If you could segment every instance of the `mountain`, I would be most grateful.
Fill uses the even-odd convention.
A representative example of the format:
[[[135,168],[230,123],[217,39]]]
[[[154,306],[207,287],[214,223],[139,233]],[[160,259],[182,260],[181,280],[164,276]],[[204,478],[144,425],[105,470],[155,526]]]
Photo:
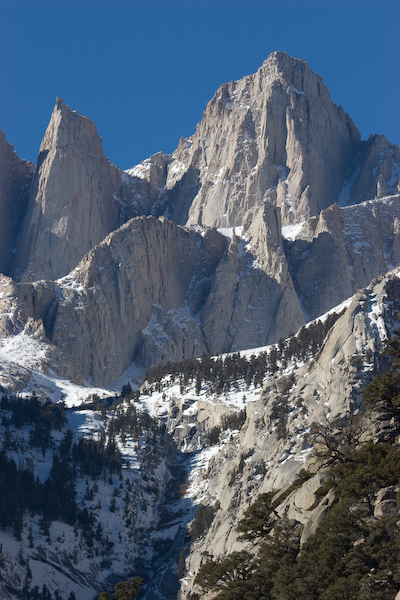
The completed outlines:
[[[400,273],[398,269],[375,281],[329,313],[301,328],[295,336],[275,345],[238,354],[174,363],[153,372],[139,391],[126,386],[121,395],[102,399],[96,394],[68,409],[64,403],[40,402],[36,396],[3,396],[0,406],[2,451],[0,455],[1,549],[1,598],[50,598],[42,592],[44,584],[50,597],[82,600],[96,597],[101,590],[111,590],[115,582],[138,574],[146,580],[143,599],[191,598],[190,594],[212,598],[200,589],[197,577],[206,556],[217,559],[258,548],[238,535],[237,526],[255,500],[274,489],[277,493],[274,509],[278,519],[287,518],[299,528],[303,545],[313,536],[337,497],[329,486],[326,463],[315,452],[310,431],[317,423],[329,428],[330,436],[342,444],[337,451],[349,452],[350,434],[343,433],[346,422],[363,406],[362,395],[366,385],[389,367],[380,349],[383,342],[393,336],[400,323]],[[394,439],[400,431],[399,417],[382,407],[375,413],[369,411],[352,438],[381,444]],[[372,501],[376,515],[399,514],[383,474]]]
[[[20,227],[27,209],[29,191],[36,167],[31,163],[19,159],[13,149],[7,142],[4,133],[0,130],[0,196],[1,200],[0,205],[0,272],[5,273],[9,272],[12,259],[18,244]]]
[[[400,149],[377,134],[363,141],[349,116],[332,102],[321,77],[313,73],[305,62],[275,51],[254,75],[222,85],[208,104],[192,138],[182,138],[172,155],[157,153],[124,173],[106,158],[94,123],[58,99],[41,145],[36,167],[18,158],[1,133],[0,137],[0,389],[3,394],[0,461],[1,593],[3,598],[46,598],[87,599],[136,574],[146,579],[143,599],[212,598],[214,592],[201,585],[205,552],[211,557],[207,567],[243,551],[257,553],[259,548],[238,538],[241,520],[256,498],[280,489],[272,504],[276,514],[296,522],[302,544],[313,535],[336,497],[332,487],[325,491],[327,466],[318,456],[322,427],[331,427],[342,440],[353,414],[364,410],[363,390],[372,379],[396,368],[380,352],[400,326],[399,304],[400,228]],[[363,444],[393,441],[399,430],[396,409],[386,410],[363,420]],[[394,485],[386,479],[370,498],[370,510],[383,510],[377,495]]]

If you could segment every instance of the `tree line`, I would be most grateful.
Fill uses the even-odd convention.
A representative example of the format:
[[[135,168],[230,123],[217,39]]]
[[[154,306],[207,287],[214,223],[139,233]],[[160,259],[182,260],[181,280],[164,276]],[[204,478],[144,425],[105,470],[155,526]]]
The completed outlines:
[[[163,378],[169,376],[171,381],[179,382],[181,394],[185,392],[189,386],[194,386],[198,395],[203,387],[207,387],[208,393],[216,395],[228,392],[232,389],[238,388],[239,382],[243,381],[248,389],[252,384],[256,387],[261,386],[267,376],[271,376],[279,369],[285,368],[292,360],[304,361],[314,356],[321,346],[327,333],[342,313],[334,314],[328,315],[324,321],[319,320],[302,327],[297,335],[285,340],[281,340],[267,351],[247,357],[237,352],[223,357],[213,357],[209,355],[205,355],[199,358],[187,359],[177,363],[170,362],[154,367],[147,376],[147,386],[144,390],[144,394],[163,390]]]

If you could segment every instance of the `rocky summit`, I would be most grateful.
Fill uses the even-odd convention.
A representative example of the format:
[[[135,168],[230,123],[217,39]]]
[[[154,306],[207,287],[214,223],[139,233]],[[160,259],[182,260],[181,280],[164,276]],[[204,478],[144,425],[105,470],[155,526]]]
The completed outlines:
[[[24,496],[16,513],[3,501],[0,517],[0,595],[6,599],[46,597],[43,584],[55,598],[86,600],[137,574],[147,581],[141,598],[184,599],[212,598],[230,586],[218,579],[216,565],[239,556],[248,561],[247,581],[258,573],[254,558],[265,552],[257,539],[293,522],[292,534],[303,547],[344,492],[331,484],[332,442],[344,445],[354,413],[363,414],[357,444],[389,443],[397,437],[398,409],[377,404],[366,418],[363,390],[377,376],[396,373],[396,358],[392,363],[380,352],[399,328],[400,206],[400,148],[377,134],[364,141],[350,117],[332,101],[323,80],[306,63],[283,52],[273,52],[255,74],[222,85],[209,102],[193,136],[181,139],[171,156],[158,152],[125,172],[109,162],[94,124],[58,98],[34,165],[19,159],[0,131],[0,368],[1,414],[0,496],[6,494],[8,477],[17,490],[34,483],[36,505]],[[390,478],[367,497],[372,515],[394,514],[395,485]],[[273,522],[253,536],[248,528],[252,503],[259,497],[269,504]],[[271,580],[268,595],[281,599],[278,582]],[[68,496],[58,470],[67,472]],[[387,590],[398,591],[391,579]]]

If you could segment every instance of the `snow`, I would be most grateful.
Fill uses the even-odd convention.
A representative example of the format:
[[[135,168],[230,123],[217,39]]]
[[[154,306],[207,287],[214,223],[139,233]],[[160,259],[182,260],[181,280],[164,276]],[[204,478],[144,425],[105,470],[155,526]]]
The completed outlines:
[[[292,83],[292,88],[295,93],[301,95],[305,96],[306,94],[302,91],[298,90]]]
[[[91,410],[80,410],[80,411],[67,412],[68,425],[76,437],[82,437],[82,435],[92,437],[98,438],[104,429],[102,418],[97,411]]]
[[[109,385],[108,388],[111,391],[120,392],[123,386],[129,383],[133,389],[138,389],[138,386],[136,382],[140,381],[143,377],[144,371],[143,367],[138,366],[134,361],[131,366],[127,368],[121,376],[116,380]]]
[[[125,173],[133,177],[136,177],[140,179],[146,179],[151,169],[152,163],[150,159],[146,159],[146,160],[139,164],[125,171]]]
[[[396,163],[395,161],[392,161],[391,170],[391,178],[388,182],[389,189],[394,188],[398,181],[399,181],[400,175],[400,163]]]
[[[83,284],[77,281],[77,276],[79,275],[80,271],[79,267],[77,267],[67,275],[59,279],[55,282],[61,287],[59,291],[61,296],[63,288],[79,292],[84,292],[85,288]]]
[[[361,170],[361,166],[360,164],[348,180],[346,178],[343,184],[342,190],[339,196],[339,201],[338,203],[340,207],[345,207],[349,204],[351,197],[351,190],[353,185]]]
[[[221,228],[217,228],[217,231],[229,240],[229,242],[231,241],[233,236],[234,231],[237,237],[241,237],[243,229],[243,227],[241,226],[234,226],[236,227]]]
[[[372,299],[370,312],[368,313],[368,317],[370,320],[372,328],[376,330],[378,334],[380,340],[384,340],[388,338],[387,331],[385,321],[383,315],[383,307],[381,302],[374,296]]]
[[[279,177],[283,185],[285,196],[285,208],[288,213],[293,212],[293,205],[291,197],[289,188],[288,177],[289,169],[284,165],[274,165],[279,175]]]
[[[149,498],[146,488],[153,483],[145,483],[141,474],[142,465],[140,455],[146,443],[145,439],[135,440],[128,434],[123,444],[119,436],[115,439],[124,461],[123,477],[132,483],[137,503],[134,507],[136,511],[135,531],[140,533],[140,528],[153,529],[153,535],[167,539],[174,536],[192,514],[195,506],[204,501],[213,503],[220,491],[212,495],[210,490],[208,474],[215,458],[219,453],[218,462],[230,443],[238,439],[239,431],[230,431],[228,436],[221,434],[219,443],[184,456],[188,462],[189,484],[185,496],[176,502],[172,510],[176,519],[168,523],[161,532],[156,529],[159,516],[157,505],[153,504],[146,509]],[[58,377],[52,371],[40,372],[38,363],[46,358],[47,345],[22,332],[13,338],[7,338],[0,349],[0,362],[15,361],[31,371],[31,379],[26,389],[41,388],[54,401],[64,398],[68,407],[75,407],[95,393],[102,397],[110,395],[110,390],[119,391],[125,383],[130,382],[132,386],[143,375],[143,371],[134,363],[108,390],[76,384]],[[178,403],[190,427],[202,403],[223,406],[228,410],[241,410],[260,397],[261,387],[247,389],[243,381],[238,381],[235,389],[219,396],[210,396],[205,384],[197,395],[195,383],[191,384],[182,394],[178,383],[172,382],[170,376],[166,376],[161,383],[164,387],[158,392],[142,393],[135,406],[164,422],[171,406]],[[78,600],[90,599],[93,591],[89,584],[75,583],[50,561],[50,554],[57,553],[60,561],[75,555],[77,570],[91,572],[95,560],[79,554],[79,540],[69,526],[56,522],[51,525],[50,536],[52,543],[48,544],[40,536],[35,519],[29,518],[35,533],[35,540],[40,540],[40,546],[46,554],[44,558],[34,549],[29,558],[34,583],[54,581],[53,590],[58,588],[68,593],[74,589]],[[99,491],[94,500],[86,505],[97,511],[96,516],[104,526],[104,531],[114,543],[114,548],[109,554],[111,567],[105,569],[104,580],[108,572],[126,573],[138,548],[138,543],[127,538],[123,523],[124,519],[122,498],[116,497],[117,507],[114,514],[109,511],[114,486],[119,489],[120,482],[115,476],[113,486],[98,480]],[[76,439],[83,435],[89,437],[99,438],[104,432],[109,413],[104,421],[98,412],[86,408],[82,410],[67,410],[68,427],[72,430]],[[384,308],[377,297],[373,295],[368,316],[381,339],[387,338],[383,313]],[[291,461],[304,463],[311,449],[293,449],[283,449],[277,460],[280,468]],[[52,451],[47,451],[44,457],[38,450],[35,460],[35,474],[43,481],[48,477],[51,466]],[[1,540],[15,564],[17,553],[21,546],[8,532],[1,532]],[[161,462],[154,470],[155,485],[164,485],[168,475],[165,463]],[[272,345],[240,351],[240,355],[249,358],[253,355],[271,351]],[[349,298],[316,320],[325,320],[329,314],[340,312],[353,301]],[[77,486],[77,502],[83,503],[87,483],[83,477]],[[302,227],[302,223],[286,227],[287,239],[295,239]],[[157,328],[157,314],[149,323],[145,333],[151,335]],[[233,228],[226,228],[221,231],[226,237],[233,236]],[[298,362],[287,367],[286,373],[300,366]],[[296,436],[300,445],[304,435],[303,431]],[[186,315],[184,306],[181,312],[177,311],[177,317]],[[96,509],[96,502],[101,502],[101,508]],[[260,479],[261,475],[255,475],[254,480]],[[150,546],[143,553],[151,551]]]
[[[28,370],[29,380],[21,394],[28,394],[35,390],[44,394],[54,402],[64,399],[67,407],[77,406],[94,394],[104,397],[110,396],[109,390],[92,386],[75,384],[69,380],[57,376],[52,370],[47,368],[50,351],[48,344],[44,342],[36,340],[33,335],[28,335],[24,330],[17,335],[3,339],[0,349],[0,360],[2,367],[0,378],[0,384],[7,381],[7,374],[21,368]]]
[[[169,165],[168,170],[168,179],[172,179],[176,181],[176,180],[182,176],[186,169],[186,165],[182,162],[177,160],[173,160],[171,164]]]
[[[38,368],[41,362],[45,360],[47,356],[48,346],[43,342],[38,341],[31,335],[26,334],[24,329],[19,334],[1,340],[2,346],[0,346],[0,361],[2,362],[15,363],[24,368],[31,369]]]
[[[302,229],[305,222],[305,221],[296,224],[283,226],[281,230],[282,236],[283,237],[288,240],[293,241],[298,237]]]
[[[345,309],[349,307],[353,300],[353,297],[349,297],[349,298],[343,301],[343,302],[331,309],[323,315],[322,315],[309,323],[308,322],[306,326],[307,328],[310,324],[318,321],[325,322],[328,317],[329,316],[333,314],[337,314],[341,312]]]
[[[200,451],[193,456],[190,461],[190,465],[189,486],[186,492],[186,497],[190,498],[196,504],[200,504],[207,494],[208,488],[208,481],[206,475],[208,471],[211,459],[220,452],[222,446],[221,444],[217,444],[206,449]]]

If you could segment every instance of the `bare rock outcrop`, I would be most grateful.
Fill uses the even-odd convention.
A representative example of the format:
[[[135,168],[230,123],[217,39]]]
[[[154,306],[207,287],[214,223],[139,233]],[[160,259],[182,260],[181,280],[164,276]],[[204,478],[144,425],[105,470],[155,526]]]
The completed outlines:
[[[260,205],[240,237],[233,232],[230,242],[214,229],[193,230],[181,227],[163,217],[137,217],[110,234],[86,255],[75,270],[55,282],[16,283],[7,278],[3,294],[8,304],[4,307],[2,321],[1,338],[16,335],[31,319],[42,324],[45,338],[59,357],[54,364],[55,371],[79,382],[92,380],[98,386],[116,380],[135,360],[147,369],[156,364],[209,353],[216,354],[264,346],[291,335],[312,316],[317,317],[349,297],[363,284],[387,271],[397,258],[398,237],[396,215],[400,209],[400,196],[343,208],[334,205],[303,225],[300,239],[286,241],[281,235],[280,210],[268,201]]]
[[[207,346],[213,354],[266,345],[282,336],[286,337],[297,330],[305,321],[303,311],[288,270],[281,234],[280,211],[269,202],[264,202],[255,212],[254,218],[245,232],[248,243],[233,236],[228,252],[218,266],[210,293],[201,315],[201,321]]]
[[[334,105],[321,78],[313,73],[305,62],[282,52],[273,52],[256,73],[221,86],[207,107],[194,135],[190,139],[182,140],[172,157],[169,172],[174,171],[174,176],[167,179],[167,186],[173,193],[177,185],[193,195],[189,203],[179,202],[180,215],[176,215],[177,205],[169,208],[172,217],[189,224],[198,223],[209,226],[225,226],[242,225],[247,215],[251,216],[270,188],[276,189],[277,204],[281,209],[283,223],[294,222],[315,214],[336,200],[341,190],[344,176],[355,156],[360,142],[359,132],[343,109]]]
[[[90,249],[104,239],[107,234],[118,227],[119,203],[116,193],[120,187],[120,173],[104,155],[101,140],[92,121],[69,109],[62,99],[58,99],[40,148],[36,175],[31,187],[28,210],[18,249],[12,267],[12,276],[26,280],[55,279],[70,272]]]
[[[219,500],[219,509],[208,532],[193,544],[186,563],[187,575],[182,581],[181,598],[190,598],[190,592],[197,592],[193,579],[204,560],[204,551],[210,551],[217,558],[243,549],[245,542],[239,538],[235,530],[246,509],[260,493],[276,490],[275,501],[276,514],[302,523],[301,543],[307,542],[336,498],[334,492],[325,488],[327,470],[316,464],[311,441],[307,436],[311,423],[344,423],[359,405],[363,388],[375,375],[380,344],[397,326],[400,315],[400,271],[396,269],[354,296],[342,314],[329,331],[320,350],[306,365],[287,365],[289,385],[281,385],[282,374],[278,373],[268,381],[258,401],[248,404],[246,408],[246,420],[240,432],[232,432],[216,451],[212,453],[202,479],[201,496],[203,504],[213,504]],[[394,486],[380,491],[374,500],[375,514],[398,514],[395,498],[398,489]],[[295,479],[302,468],[309,469],[308,480]],[[281,425],[279,433],[277,427],[279,420]],[[281,407],[278,417],[277,406]]]
[[[215,231],[209,231],[204,236],[186,230],[163,218],[140,217],[131,220],[117,231],[106,237],[104,241],[88,253],[75,270],[58,282],[60,294],[51,340],[58,349],[60,358],[59,373],[82,381],[90,379],[103,385],[115,380],[136,358],[148,368],[151,364],[200,355],[206,350],[199,325],[194,317],[201,307],[208,292],[211,277],[226,248],[226,239]]]
[[[12,146],[8,144],[4,133],[0,130],[0,273],[9,274],[11,261],[17,245],[18,238],[23,220],[26,213],[31,182],[35,172],[35,166],[31,163],[19,159],[14,151]]]
[[[399,189],[400,163],[400,148],[396,145],[391,145],[384,135],[371,135],[368,141],[363,141],[360,146],[358,153],[354,161],[350,166],[345,178],[345,184],[341,194],[340,203],[344,205],[357,203],[376,198],[380,198],[398,193]]]
[[[360,289],[368,285],[372,279],[382,275],[400,264],[399,247],[398,216],[400,212],[400,195],[342,208],[336,204],[322,211],[318,217],[312,218],[303,224],[301,232],[295,241],[287,241],[285,245],[286,256],[294,285],[309,318],[314,318],[337,305]]]

